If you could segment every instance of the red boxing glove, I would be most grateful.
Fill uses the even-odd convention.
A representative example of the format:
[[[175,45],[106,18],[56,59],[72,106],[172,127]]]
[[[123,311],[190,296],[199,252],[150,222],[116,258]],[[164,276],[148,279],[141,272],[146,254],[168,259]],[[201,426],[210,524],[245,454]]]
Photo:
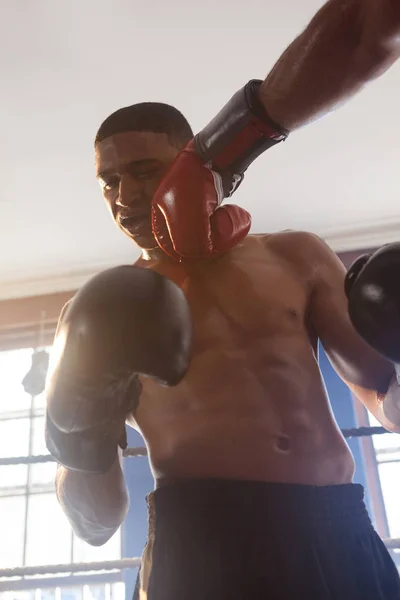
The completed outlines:
[[[235,246],[247,236],[251,225],[251,217],[247,211],[235,205],[221,206],[222,201],[233,194],[242,180],[245,171],[252,161],[268,148],[286,139],[288,133],[270,119],[258,98],[258,92],[262,81],[250,81],[244,88],[237,92],[222,110],[178,155],[166,173],[155,193],[152,203],[152,222],[153,232],[159,245],[167,254],[177,259],[198,259],[211,257],[223,253]]]
[[[175,258],[188,258],[195,259],[208,257],[225,252],[236,245],[247,235],[251,225],[251,217],[247,211],[235,205],[219,206],[224,198],[221,186],[216,173],[204,166],[195,151],[192,141],[178,156],[159,185],[154,197],[152,207],[152,226],[158,244],[166,253]]]

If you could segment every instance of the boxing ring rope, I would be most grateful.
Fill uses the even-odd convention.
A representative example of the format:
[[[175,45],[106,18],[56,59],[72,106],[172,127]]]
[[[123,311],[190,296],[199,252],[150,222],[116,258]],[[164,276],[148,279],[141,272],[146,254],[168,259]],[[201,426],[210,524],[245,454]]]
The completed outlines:
[[[0,569],[0,580],[31,577],[43,575],[73,574],[78,573],[113,571],[139,567],[141,562],[141,558],[137,557],[135,558],[126,558],[117,560],[53,565],[46,565]],[[6,466],[22,464],[31,464],[55,462],[51,455],[39,455],[37,456],[31,456],[0,458],[0,466]],[[348,439],[364,437],[373,435],[392,434],[382,427],[359,427],[361,428],[342,429],[343,436]],[[123,456],[127,458],[148,456],[146,447],[132,447],[123,451]],[[400,538],[390,538],[383,540],[387,548],[391,550],[400,550]],[[39,583],[38,580],[32,579],[32,585]]]
[[[45,463],[56,462],[54,458],[49,454],[47,455],[35,455],[18,457],[14,457],[0,458],[0,466],[7,466],[23,464],[32,464]],[[146,447],[131,447],[123,451],[123,457],[126,458],[139,457],[143,457],[147,456],[147,451]]]
[[[70,574],[99,571],[103,572],[106,571],[121,570],[131,568],[138,568],[141,562],[141,558],[138,557],[134,558],[127,558],[111,561],[104,561],[77,563],[70,564],[46,565],[0,569],[0,584],[5,579],[10,579],[30,577],[52,574]],[[400,549],[400,538],[383,540],[388,549]],[[33,586],[36,579],[32,579]]]
[[[12,457],[0,458],[0,466],[5,466],[44,463],[55,462],[55,459],[50,455],[36,455],[32,456]],[[381,427],[361,427],[359,428],[343,429],[342,432],[345,438],[349,439],[373,435],[388,434],[392,433]],[[123,458],[142,457],[147,457],[147,447],[131,447],[123,451]]]
[[[386,430],[386,429],[380,426],[375,426],[373,427],[364,427],[345,429],[341,430],[344,437],[348,439],[351,438],[363,437],[375,435],[388,434],[393,433]]]
[[[31,577],[40,575],[55,574],[60,574],[79,573],[97,571],[103,571],[122,570],[128,568],[136,568],[140,566],[141,558],[125,558],[120,560],[88,562],[65,564],[23,567],[0,569],[0,578]]]

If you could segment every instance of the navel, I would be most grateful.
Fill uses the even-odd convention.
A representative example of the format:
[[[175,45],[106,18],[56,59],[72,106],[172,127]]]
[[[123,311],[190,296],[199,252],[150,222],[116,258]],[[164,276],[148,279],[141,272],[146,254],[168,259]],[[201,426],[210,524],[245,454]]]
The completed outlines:
[[[291,448],[290,440],[288,436],[279,436],[276,441],[276,448],[281,452],[289,452]]]

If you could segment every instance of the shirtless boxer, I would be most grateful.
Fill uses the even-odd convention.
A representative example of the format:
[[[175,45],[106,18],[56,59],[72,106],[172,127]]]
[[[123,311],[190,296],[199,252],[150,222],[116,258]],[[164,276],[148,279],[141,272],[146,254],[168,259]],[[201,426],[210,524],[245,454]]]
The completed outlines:
[[[98,411],[113,411],[113,428],[104,426],[104,414],[96,414],[95,396],[85,414],[85,441],[98,461],[89,461],[85,454],[71,457],[69,447],[84,437],[77,428],[62,424],[64,411],[69,414],[69,394],[61,393],[59,369],[53,367],[48,390],[49,446],[64,466],[57,471],[57,497],[79,536],[93,544],[103,544],[119,527],[126,514],[128,498],[119,461],[114,459],[125,419],[144,435],[157,488],[149,497],[149,539],[144,554],[137,593],[148,600],[265,598],[400,599],[399,575],[378,535],[372,530],[362,498],[362,487],[351,483],[355,464],[336,423],[335,424],[317,362],[317,341],[319,338],[338,373],[387,430],[400,431],[400,425],[389,419],[381,408],[395,370],[391,362],[382,358],[355,331],[349,319],[344,288],[344,268],[333,252],[319,238],[299,231],[243,237],[249,224],[244,212],[231,211],[239,226],[229,231],[221,222],[207,239],[207,256],[199,261],[185,257],[182,245],[187,239],[172,217],[182,223],[184,202],[176,216],[173,210],[186,171],[175,173],[176,187],[170,182],[177,161],[188,160],[188,169],[201,168],[192,164],[193,146],[183,155],[179,153],[192,136],[186,122],[168,107],[163,122],[163,105],[140,105],[112,115],[100,128],[96,143],[96,167],[105,198],[116,222],[144,251],[137,265],[172,279],[183,290],[191,308],[194,330],[191,365],[178,386],[160,386],[159,374],[136,364],[142,343],[152,359],[144,327],[131,342],[137,346],[123,366],[151,376],[134,378],[138,386],[124,404],[116,393]],[[398,0],[330,1],[286,51],[258,91],[258,98],[273,124],[292,131],[331,109],[357,91],[370,79],[387,68],[399,56],[400,8]],[[86,341],[71,356],[92,349],[92,377],[102,372],[96,363],[100,343],[87,338],[91,327],[85,327],[92,305],[79,293],[67,311],[57,339],[64,340],[77,329]],[[113,358],[119,335],[129,349],[129,303],[115,302],[114,340],[101,350],[100,366]],[[172,303],[163,295],[152,309],[164,339],[160,310],[169,321]],[[234,247],[222,253],[215,231],[228,236]],[[73,382],[74,361],[58,363]],[[113,286],[97,283],[96,298]],[[182,343],[164,355],[181,356]],[[175,296],[180,309],[186,310],[182,297]],[[101,439],[107,439],[107,452],[102,450]],[[106,318],[103,312],[97,321],[97,327]],[[190,213],[183,217],[194,227]],[[132,267],[132,282],[139,272]],[[192,196],[183,198],[192,207]]]

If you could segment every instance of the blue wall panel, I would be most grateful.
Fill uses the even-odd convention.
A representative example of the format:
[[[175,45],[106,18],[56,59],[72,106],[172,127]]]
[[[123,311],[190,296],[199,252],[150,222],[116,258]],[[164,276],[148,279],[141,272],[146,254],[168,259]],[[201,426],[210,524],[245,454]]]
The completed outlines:
[[[321,370],[324,378],[331,404],[337,423],[341,429],[356,427],[357,425],[354,409],[353,398],[351,392],[338,376],[331,365],[321,346],[319,352],[319,361]],[[356,466],[354,481],[361,484],[366,487],[365,468],[359,440],[355,438],[347,441],[355,460]],[[368,508],[370,511],[370,501],[367,490],[365,499]]]

